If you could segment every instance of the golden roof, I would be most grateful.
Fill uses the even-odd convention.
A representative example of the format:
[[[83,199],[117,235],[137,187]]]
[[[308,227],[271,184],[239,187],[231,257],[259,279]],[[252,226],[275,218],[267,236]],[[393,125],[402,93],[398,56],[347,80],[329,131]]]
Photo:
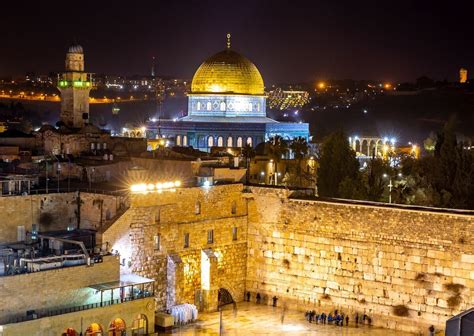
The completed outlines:
[[[264,95],[264,83],[261,75],[256,66],[246,58],[233,50],[228,48],[216,54],[207,59],[197,70],[192,80],[191,89],[192,93],[224,93],[252,95]]]

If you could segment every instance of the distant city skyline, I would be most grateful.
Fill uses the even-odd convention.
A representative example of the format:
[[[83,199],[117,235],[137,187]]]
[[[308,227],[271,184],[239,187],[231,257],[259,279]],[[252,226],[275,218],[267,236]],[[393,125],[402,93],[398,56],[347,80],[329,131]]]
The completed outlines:
[[[0,22],[2,37],[0,45],[0,77],[23,75],[28,72],[45,73],[62,70],[64,61],[61,55],[74,40],[84,47],[88,72],[131,75],[151,73],[152,57],[156,57],[156,73],[162,75],[170,75],[180,78],[191,78],[195,70],[208,55],[225,48],[225,33],[232,32],[232,47],[248,56],[260,69],[267,86],[279,82],[300,82],[321,79],[369,79],[394,82],[411,81],[423,74],[438,80],[458,80],[461,66],[471,72],[474,67],[474,45],[464,42],[469,40],[470,27],[466,1],[455,1],[443,6],[426,1],[374,2],[370,1],[342,4],[327,4],[314,1],[200,1],[152,2],[135,6],[112,3],[80,3],[77,14],[70,14],[70,9],[53,1],[46,6],[39,3],[24,6],[13,2],[3,5],[5,15]]]

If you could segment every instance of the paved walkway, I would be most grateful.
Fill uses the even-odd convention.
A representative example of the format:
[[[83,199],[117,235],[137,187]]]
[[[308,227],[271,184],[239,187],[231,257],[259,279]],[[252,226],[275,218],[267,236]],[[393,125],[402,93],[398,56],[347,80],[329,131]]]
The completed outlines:
[[[291,311],[285,313],[283,324],[281,321],[282,315],[282,309],[264,305],[248,304],[250,303],[238,303],[237,312],[235,315],[232,305],[226,306],[223,312],[224,335],[234,336],[259,335],[318,335],[331,336],[335,335],[350,336],[358,335],[377,336],[394,336],[411,335],[407,333],[365,326],[355,327],[352,322],[349,326],[340,327],[333,325],[310,324],[305,320],[303,312]],[[219,335],[219,312],[201,314],[195,323],[179,328],[175,328],[172,332],[164,333],[158,335],[167,335],[171,334],[184,336]]]

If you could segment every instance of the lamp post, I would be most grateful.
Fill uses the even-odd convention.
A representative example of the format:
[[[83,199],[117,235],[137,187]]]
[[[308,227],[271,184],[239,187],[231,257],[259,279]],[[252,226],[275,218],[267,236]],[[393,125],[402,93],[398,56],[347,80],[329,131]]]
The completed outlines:
[[[392,182],[392,178],[390,175],[390,178],[387,174],[383,174],[383,177],[386,178],[388,177],[389,179],[389,184],[387,185],[389,189],[389,204],[393,203],[392,202],[392,194],[391,196],[392,189],[394,186]],[[398,175],[400,177],[402,176],[400,172]]]

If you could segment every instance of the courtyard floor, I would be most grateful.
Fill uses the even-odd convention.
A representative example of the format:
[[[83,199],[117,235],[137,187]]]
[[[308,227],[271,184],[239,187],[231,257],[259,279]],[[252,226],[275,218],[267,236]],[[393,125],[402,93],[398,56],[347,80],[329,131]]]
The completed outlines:
[[[289,310],[285,312],[283,324],[281,321],[282,315],[282,309],[264,305],[259,305],[245,302],[237,304],[237,313],[235,314],[232,305],[226,306],[223,312],[224,335],[273,335],[318,335],[331,336],[335,335],[350,336],[356,335],[379,336],[394,336],[410,335],[412,334],[365,326],[356,327],[352,322],[348,327],[343,325],[343,327],[332,325],[311,324],[306,321],[302,312],[294,311]],[[219,312],[212,313],[202,313],[196,322],[173,330],[165,333],[160,333],[157,335],[181,335],[186,336],[215,335],[219,335]]]

